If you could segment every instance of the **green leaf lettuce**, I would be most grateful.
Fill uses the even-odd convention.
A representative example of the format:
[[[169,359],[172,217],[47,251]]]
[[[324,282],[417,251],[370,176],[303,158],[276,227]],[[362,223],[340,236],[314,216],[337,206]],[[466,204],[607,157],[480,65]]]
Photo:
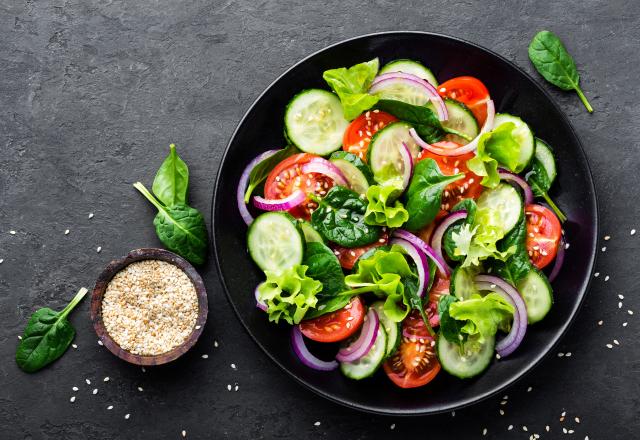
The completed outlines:
[[[369,109],[377,103],[379,98],[368,93],[369,86],[377,74],[379,67],[379,61],[377,57],[375,59],[346,68],[345,67],[328,70],[323,73],[323,78],[338,96],[342,104],[344,115],[347,120],[353,120],[364,111]]]

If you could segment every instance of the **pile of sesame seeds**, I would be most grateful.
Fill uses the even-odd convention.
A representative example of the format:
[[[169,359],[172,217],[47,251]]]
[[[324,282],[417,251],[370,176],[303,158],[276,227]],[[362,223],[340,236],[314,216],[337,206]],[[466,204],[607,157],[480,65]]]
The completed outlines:
[[[198,298],[194,285],[183,271],[174,265],[163,261],[155,260],[142,260],[131,264],[116,274],[107,286],[102,303],[102,317],[107,332],[120,347],[134,354],[147,355],[156,355],[168,352],[185,341],[194,329],[198,313]]]

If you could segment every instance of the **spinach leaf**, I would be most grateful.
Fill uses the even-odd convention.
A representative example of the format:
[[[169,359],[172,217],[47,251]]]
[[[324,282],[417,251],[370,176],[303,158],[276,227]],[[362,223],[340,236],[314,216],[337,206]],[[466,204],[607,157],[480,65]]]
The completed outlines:
[[[465,219],[458,221],[453,224],[445,231],[442,242],[442,246],[448,257],[454,261],[460,261],[464,260],[464,256],[455,252],[457,245],[456,240],[454,240],[454,234],[458,237],[462,234],[464,225],[473,225],[477,206],[473,199],[464,199],[459,202],[452,208],[451,212],[455,212],[463,210],[467,212],[467,216]]]
[[[407,201],[405,206],[410,215],[405,227],[410,230],[418,230],[434,220],[440,209],[441,204],[442,192],[447,185],[464,177],[463,173],[450,176],[442,174],[435,160],[429,158],[419,162],[416,166],[406,194]]]
[[[517,225],[496,244],[499,251],[506,251],[511,248],[515,248],[515,252],[508,257],[505,261],[496,260],[494,266],[499,275],[514,285],[528,274],[532,267],[526,248],[526,218],[523,211]]]
[[[401,120],[407,122],[412,125],[418,134],[425,142],[432,143],[442,140],[445,136],[446,132],[437,117],[432,110],[424,106],[417,106],[399,101],[382,99],[376,104],[376,108],[391,114]]]
[[[368,202],[367,208],[365,214],[365,223],[370,225],[387,226],[392,228],[396,228],[400,227],[408,220],[409,214],[400,201],[396,200],[397,196],[401,193],[402,190],[393,185],[371,185],[368,189],[366,195]]]
[[[440,321],[440,332],[443,337],[452,343],[460,345],[465,341],[467,335],[462,335],[461,330],[464,325],[464,322],[459,321],[451,317],[449,312],[451,304],[459,300],[458,298],[452,295],[442,295],[438,302],[438,313]]]
[[[430,258],[428,258],[429,276],[428,286],[426,288],[426,292],[429,292],[433,286],[433,285],[435,281],[436,273],[438,269],[437,266],[434,261]]]
[[[344,274],[336,256],[325,244],[318,242],[307,242],[303,262],[308,268],[306,275],[322,283],[323,287],[318,297],[334,297],[339,293],[347,289],[347,287],[344,282]]]
[[[306,314],[304,315],[304,319],[311,319],[328,314],[343,308],[351,301],[351,297],[344,295],[332,297],[322,297],[318,294],[318,301],[315,308],[308,309]]]
[[[529,45],[528,52],[529,57],[538,72],[549,82],[566,91],[575,90],[589,113],[594,111],[584,94],[579,85],[579,75],[574,60],[568,52],[559,38],[554,33],[544,30],[536,34]]]
[[[157,208],[158,212],[154,219],[154,224],[158,238],[170,250],[180,255],[194,264],[203,264],[206,258],[208,237],[207,230],[203,216],[198,210],[183,204],[171,206],[164,206],[147,190],[142,183],[137,182],[133,185]]]
[[[497,170],[500,163],[516,173],[522,171],[519,163],[520,149],[520,145],[514,137],[515,124],[511,122],[507,122],[500,125],[492,131],[484,134],[479,139],[477,152],[475,156],[467,161],[467,165],[472,172],[480,176],[484,176],[481,182],[484,187],[495,188],[500,182],[500,178]]]
[[[536,197],[542,197],[556,214],[561,222],[565,222],[568,218],[566,216],[553,201],[549,196],[548,192],[551,186],[551,181],[542,163],[535,157],[532,161],[532,166],[531,171],[528,172],[525,177]]]
[[[187,166],[177,154],[175,144],[171,144],[169,154],[157,172],[152,187],[152,191],[161,202],[167,206],[173,206],[179,204],[186,204],[188,183],[189,183],[189,171]]]
[[[16,352],[16,362],[23,371],[30,373],[37,371],[59,358],[66,350],[75,336],[75,330],[67,319],[68,315],[84,297],[87,292],[87,288],[81,288],[69,304],[61,311],[57,312],[49,308],[41,308],[32,315],[28,323]]]
[[[263,160],[254,167],[250,174],[249,181],[244,199],[245,203],[249,203],[251,195],[260,184],[264,181],[275,166],[283,160],[299,152],[299,150],[293,145],[291,143],[285,148],[280,150],[271,156]]]
[[[340,68],[328,70],[323,73],[323,78],[340,99],[342,106],[345,118],[349,120],[355,119],[359,114],[375,105],[379,98],[376,96],[368,94],[368,90],[371,83],[377,74],[379,67],[379,60],[376,58],[367,62],[357,64],[349,68]]]
[[[351,248],[372,243],[380,237],[381,227],[367,225],[364,220],[367,204],[353,191],[341,186],[333,186],[325,197],[318,201],[319,207],[312,213],[311,220],[314,227],[326,240],[334,242],[341,246]]]

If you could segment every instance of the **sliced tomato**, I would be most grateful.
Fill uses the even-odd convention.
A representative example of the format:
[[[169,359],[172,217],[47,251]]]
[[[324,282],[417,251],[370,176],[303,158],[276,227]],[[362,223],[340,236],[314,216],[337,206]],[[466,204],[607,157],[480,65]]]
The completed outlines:
[[[364,113],[350,123],[345,132],[343,140],[343,149],[356,155],[366,162],[367,150],[372,137],[376,132],[380,130],[385,126],[397,120],[394,116],[379,110],[372,110]]]
[[[303,320],[300,324],[300,329],[304,336],[315,341],[329,343],[343,340],[351,336],[359,329],[363,322],[365,314],[364,305],[360,297],[356,296],[343,308],[334,312],[309,320]]]
[[[410,338],[403,337],[399,348],[383,365],[383,369],[391,381],[401,388],[415,388],[425,385],[435,378],[441,368],[435,352],[435,342],[431,337],[421,338]]]
[[[291,195],[294,190],[299,189],[303,191],[307,194],[312,193],[320,197],[324,196],[326,193],[334,184],[333,180],[326,176],[316,173],[311,173],[303,174],[301,170],[302,166],[313,158],[318,156],[306,153],[301,153],[289,157],[280,162],[271,172],[266,179],[264,192],[266,199],[281,199]],[[290,214],[297,218],[309,219],[312,212],[317,208],[317,203],[307,198],[303,203],[289,210]]]
[[[368,245],[352,248],[343,247],[333,243],[329,244],[338,259],[342,267],[348,270],[351,270],[358,258],[371,249],[377,247],[383,246],[388,244],[389,235],[385,230],[377,241]]]
[[[434,159],[437,163],[441,171],[445,175],[452,175],[464,172],[465,176],[461,179],[448,185],[442,193],[441,209],[447,212],[463,199],[469,198],[473,199],[477,199],[480,195],[483,189],[481,185],[481,178],[469,170],[466,164],[466,161],[474,157],[474,153],[472,152],[457,156],[442,156],[431,152],[427,150],[422,150],[418,157],[418,161],[428,158]],[[441,142],[435,143],[432,145],[449,148],[443,144],[453,144],[454,148],[460,145],[453,142]]]
[[[474,77],[468,76],[461,76],[449,80],[443,83],[438,87],[438,91],[441,96],[453,99],[463,103],[470,109],[476,118],[480,126],[484,124],[487,115],[486,102],[490,99],[488,91],[486,87],[481,81]]]
[[[526,247],[532,264],[540,270],[550,264],[556,256],[561,237],[561,225],[555,214],[549,209],[540,205],[532,204],[525,207],[525,212],[527,223],[527,230]]]

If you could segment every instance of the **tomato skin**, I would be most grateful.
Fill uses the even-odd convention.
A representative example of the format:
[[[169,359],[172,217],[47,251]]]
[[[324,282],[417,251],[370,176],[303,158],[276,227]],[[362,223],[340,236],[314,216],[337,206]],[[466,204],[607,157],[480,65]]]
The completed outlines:
[[[345,132],[343,139],[343,150],[350,152],[356,155],[366,162],[367,158],[367,152],[371,139],[374,134],[385,126],[398,120],[394,116],[385,112],[378,110],[372,110],[364,113],[350,123]]]
[[[476,118],[480,127],[484,124],[487,114],[486,103],[490,98],[489,93],[486,87],[481,81],[474,77],[468,76],[461,76],[449,80],[441,84],[438,88],[438,92],[441,96],[453,99],[463,103],[469,108]]]
[[[541,205],[533,204],[525,206],[525,212],[527,223],[527,229],[526,246],[531,262],[536,268],[541,269],[547,266],[555,259],[560,242],[562,230],[561,225],[556,215],[549,209]]]
[[[343,308],[334,312],[308,320],[304,320],[299,324],[301,333],[308,338],[318,342],[328,343],[341,341],[353,335],[361,326],[364,320],[365,314],[365,308],[363,302],[357,295]]]
[[[294,190],[300,189],[306,193],[313,193],[320,197],[324,196],[326,193],[334,184],[333,180],[326,176],[316,173],[309,173],[304,176],[300,168],[312,159],[319,156],[307,153],[301,153],[290,156],[276,165],[266,179],[264,193],[266,199],[281,199],[291,195]],[[317,204],[308,198],[302,203],[288,211],[291,215],[297,218],[309,219],[312,212],[317,208]]]
[[[377,247],[383,246],[388,244],[389,236],[385,230],[377,241],[371,244],[353,248],[348,248],[340,246],[334,243],[330,243],[329,246],[334,252],[342,267],[348,270],[352,269],[359,257],[371,249]]]
[[[424,386],[434,379],[439,372],[441,367],[436,355],[434,341],[431,337],[411,339],[403,337],[401,344],[397,351],[383,364],[383,369],[391,381],[400,388],[414,388]]]
[[[469,170],[466,164],[468,160],[474,157],[474,153],[470,152],[459,156],[444,156],[433,153],[427,150],[422,150],[419,155],[417,160],[420,161],[429,158],[434,159],[437,163],[440,170],[444,175],[452,175],[460,173],[466,174],[463,178],[448,185],[443,192],[442,196],[441,207],[442,211],[449,211],[460,201],[467,198],[476,199],[479,197],[483,190],[481,183],[481,178]],[[449,141],[432,144],[441,147],[446,143],[458,146],[460,145]]]

